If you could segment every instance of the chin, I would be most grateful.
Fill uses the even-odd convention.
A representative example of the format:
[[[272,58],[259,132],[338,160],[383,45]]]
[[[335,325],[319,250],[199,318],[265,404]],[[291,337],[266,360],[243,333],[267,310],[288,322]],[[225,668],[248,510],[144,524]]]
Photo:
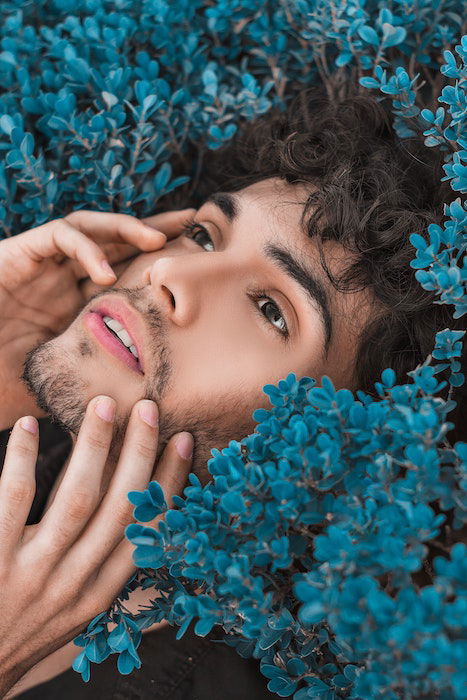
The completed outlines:
[[[39,343],[27,353],[23,367],[23,372],[21,378],[28,390],[34,397],[38,406],[50,417],[52,421],[71,433],[77,434],[83,420],[86,408],[86,398],[89,387],[80,374],[79,362],[74,358],[72,353],[62,351],[60,336],[51,340]]]

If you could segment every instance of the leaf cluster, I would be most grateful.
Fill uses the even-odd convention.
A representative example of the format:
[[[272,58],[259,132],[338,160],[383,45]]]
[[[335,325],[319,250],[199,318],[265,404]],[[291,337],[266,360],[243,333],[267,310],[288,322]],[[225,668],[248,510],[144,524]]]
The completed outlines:
[[[460,698],[465,696],[466,552],[460,534],[466,520],[467,443],[446,441],[454,401],[439,395],[445,385],[436,376],[446,368],[451,389],[464,383],[459,360],[464,332],[446,329],[437,334],[432,354],[399,385],[391,368],[385,369],[375,387],[378,398],[333,387],[331,379],[298,378],[292,373],[275,385],[265,385],[272,409],[257,409],[255,433],[213,452],[208,467],[213,479],[203,488],[195,474],[173,509],[167,509],[159,484],[128,494],[139,522],[127,528],[138,570],[109,610],[98,615],[74,642],[83,649],[72,666],[89,681],[90,665],[118,653],[118,670],[125,675],[141,665],[137,650],[142,630],[163,618],[178,626],[179,639],[193,621],[197,635],[208,636],[216,625],[241,656],[258,658],[269,689],[284,698]],[[422,130],[426,146],[443,152],[445,179],[458,197],[444,206],[445,225],[430,224],[426,236],[411,235],[417,281],[438,297],[435,303],[453,305],[456,320],[466,314],[467,71],[467,39],[462,1],[371,4],[358,0],[278,0],[167,1],[38,0],[34,4],[10,0],[1,3],[0,184],[1,236],[9,236],[80,207],[145,216],[169,201],[186,203],[196,190],[204,153],[229,141],[243,122],[284,104],[302,87],[322,81],[330,97],[341,94],[350,81],[392,103],[394,128],[402,142]],[[158,590],[151,606],[132,616],[123,603],[135,588]],[[163,511],[165,518],[157,530],[144,524]]]

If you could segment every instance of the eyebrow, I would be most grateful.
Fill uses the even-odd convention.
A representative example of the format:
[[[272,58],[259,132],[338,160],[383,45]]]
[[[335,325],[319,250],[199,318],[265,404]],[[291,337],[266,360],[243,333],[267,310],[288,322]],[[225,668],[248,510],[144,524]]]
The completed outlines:
[[[327,355],[333,331],[332,317],[328,295],[323,283],[306,265],[302,256],[296,254],[290,249],[281,247],[271,243],[266,243],[264,250],[265,257],[273,262],[275,266],[284,272],[306,292],[308,304],[315,310],[316,303],[318,304],[325,331],[325,355]],[[204,202],[211,203],[218,207],[230,224],[239,217],[240,207],[238,196],[228,192],[217,192],[211,194]]]

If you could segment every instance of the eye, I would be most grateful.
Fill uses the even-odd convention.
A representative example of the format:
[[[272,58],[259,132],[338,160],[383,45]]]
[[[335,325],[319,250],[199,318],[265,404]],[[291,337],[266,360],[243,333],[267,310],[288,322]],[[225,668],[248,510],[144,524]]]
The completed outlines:
[[[207,238],[211,246],[210,251],[214,251],[214,245],[212,240],[206,228],[203,226],[193,221],[189,221],[184,224],[184,229],[183,231],[187,237],[193,240],[197,243],[203,247],[195,238],[200,233]],[[203,248],[207,251],[209,249]]]
[[[281,337],[286,343],[289,339],[290,335],[285,317],[279,305],[271,298],[266,293],[264,289],[253,289],[249,291],[248,295],[252,302],[255,310],[267,325],[269,329],[273,328]],[[186,236],[205,249],[211,252],[215,250],[215,246],[209,233],[205,227],[198,223],[193,221],[187,221],[184,225],[183,232]],[[207,239],[210,248],[206,248],[203,244],[194,239],[201,235],[201,239]],[[266,303],[260,307],[257,302],[261,299],[265,299]],[[281,326],[274,325],[277,321],[281,322]]]
[[[266,294],[265,290],[257,289],[251,291],[248,295],[252,301],[255,309],[259,314],[262,319],[266,322],[269,328],[273,327],[281,336],[286,343],[289,339],[290,335],[285,317],[279,305]],[[261,299],[265,299],[266,303],[262,306],[260,306],[256,303]],[[279,321],[281,325],[276,327],[275,322]],[[270,314],[266,313],[269,308]]]

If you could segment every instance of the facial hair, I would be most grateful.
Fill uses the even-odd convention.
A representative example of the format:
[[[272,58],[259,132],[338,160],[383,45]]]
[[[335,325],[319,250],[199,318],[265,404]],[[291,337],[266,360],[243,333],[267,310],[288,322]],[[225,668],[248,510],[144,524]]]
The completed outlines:
[[[144,315],[154,346],[152,350],[158,369],[156,375],[148,379],[142,398],[156,400],[159,408],[159,435],[156,459],[157,463],[169,440],[176,432],[187,431],[194,436],[194,451],[192,459],[192,469],[205,484],[210,478],[206,463],[210,458],[214,447],[220,450],[233,439],[240,440],[251,432],[254,426],[251,414],[256,404],[249,399],[246,386],[237,392],[235,397],[230,394],[211,398],[201,397],[192,397],[188,408],[171,411],[163,410],[160,401],[170,389],[173,372],[164,333],[165,326],[157,307],[144,305],[144,288],[128,288],[119,287],[96,294],[87,303],[111,293],[117,293],[127,298],[129,303]],[[80,368],[84,359],[95,356],[96,350],[85,337],[79,340],[76,353],[63,353],[54,338],[38,344],[28,352],[24,364],[22,379],[40,407],[53,422],[76,438],[84,418],[87,405],[86,396],[93,395],[91,385],[83,379]],[[130,414],[130,409],[125,414],[117,413],[107,462],[115,468],[121,451]]]
[[[35,398],[38,405],[49,417],[51,421],[76,438],[85,416],[87,405],[87,398],[94,395],[92,384],[83,379],[81,369],[83,361],[96,356],[97,350],[86,337],[80,337],[75,350],[63,353],[59,336],[39,343],[27,353],[23,367],[22,379],[29,391]],[[91,297],[87,304],[111,294],[118,294],[125,297],[131,305],[144,315],[145,321],[154,344],[151,350],[159,368],[156,376],[147,377],[143,398],[149,398],[159,402],[169,387],[171,374],[170,364],[167,359],[167,349],[162,340],[161,329],[161,317],[158,309],[152,305],[148,308],[144,301],[145,287],[131,288],[116,287],[104,292],[99,292]],[[121,450],[127,425],[130,415],[130,409],[123,413],[121,409],[117,414],[113,428],[113,435],[108,460],[116,463]],[[84,306],[83,313],[87,310]]]

